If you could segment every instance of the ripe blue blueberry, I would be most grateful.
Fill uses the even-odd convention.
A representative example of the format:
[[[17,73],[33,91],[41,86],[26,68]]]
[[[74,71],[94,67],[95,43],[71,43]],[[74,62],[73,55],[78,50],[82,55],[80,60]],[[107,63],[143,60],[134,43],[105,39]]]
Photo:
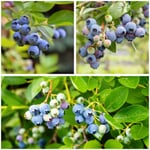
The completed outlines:
[[[95,19],[93,18],[88,18],[86,21],[86,25],[89,30],[90,30],[90,29],[92,25],[97,23]]]
[[[135,33],[135,36],[138,37],[144,37],[145,33],[145,29],[141,27],[137,28],[137,29]]]
[[[47,141],[43,138],[42,138],[40,139],[39,139],[38,143],[40,147],[41,148],[45,148],[46,142]]]
[[[13,36],[13,39],[16,41],[21,41],[22,39],[22,34],[21,36],[20,32],[15,32]]]
[[[96,62],[96,58],[95,55],[91,54],[86,57],[86,61],[89,63],[92,63]]]
[[[53,38],[56,39],[58,39],[60,37],[60,33],[55,29],[53,34]]]
[[[143,6],[143,10],[145,10],[149,9],[149,4],[147,4]]]
[[[38,45],[38,41],[40,40],[39,35],[36,33],[30,33],[32,34],[28,35],[27,39],[29,43],[29,44],[34,45]]]
[[[106,128],[106,132],[107,134],[110,130],[110,126],[107,124],[105,124]]]
[[[119,37],[123,37],[126,33],[126,29],[122,26],[118,26],[116,30],[116,36]]]
[[[63,109],[68,109],[69,107],[69,103],[64,101],[65,102],[62,102],[60,107]]]
[[[106,31],[106,36],[109,40],[114,41],[116,40],[116,35],[114,31]]]
[[[73,107],[73,112],[77,115],[82,115],[82,114],[84,110],[84,106],[81,104],[75,104]]]
[[[94,54],[96,57],[96,59],[98,59],[104,56],[104,51],[96,50]]]
[[[84,120],[84,119],[82,115],[77,115],[79,116],[75,116],[75,121],[79,124],[85,121]]]
[[[130,33],[134,33],[136,30],[136,24],[133,22],[128,22],[125,26],[127,32]]]
[[[27,35],[30,31],[31,30],[28,24],[25,24],[21,26],[19,32],[23,35]]]
[[[50,111],[50,106],[48,104],[44,103],[40,104],[39,108],[41,113],[44,114],[48,114]]]
[[[96,133],[98,130],[98,126],[95,124],[90,124],[87,129],[87,132],[91,134],[96,134]]]
[[[36,115],[38,116],[33,116],[31,120],[34,125],[38,125],[38,126],[42,124],[43,122],[42,116],[40,115]]]
[[[19,30],[21,27],[20,23],[19,25],[19,20],[15,19],[12,21],[11,27],[13,31],[19,31]]]
[[[22,149],[26,148],[26,144],[22,141],[20,141],[18,145],[20,149]]]
[[[59,123],[60,125],[65,123],[65,120],[63,118],[59,118]]]
[[[48,50],[50,46],[48,42],[46,40],[40,39],[38,43],[39,49],[43,51],[47,51]]]
[[[59,118],[53,118],[52,121],[52,125],[55,126],[59,125],[59,120],[60,122]]]
[[[59,108],[59,113],[58,117],[63,117],[64,115],[64,110],[61,108]]]
[[[92,124],[94,120],[93,116],[91,116],[86,118],[85,117],[85,122],[88,124]]]
[[[55,126],[51,123],[53,122],[51,121],[47,122],[46,124],[49,130],[50,129],[54,129]]]
[[[40,111],[38,106],[36,105],[31,105],[29,108],[30,113],[34,116],[36,116],[40,114]]]
[[[61,38],[65,38],[66,36],[67,35],[65,30],[61,28],[57,29],[57,30],[59,33]]]
[[[99,119],[102,124],[106,124],[107,122],[104,117],[104,114],[100,114]]]
[[[131,16],[128,14],[124,14],[121,19],[122,19],[122,23],[125,25],[127,23],[131,21]]]
[[[103,44],[102,46],[98,47],[98,50],[103,51],[105,50],[105,48]]]
[[[86,109],[85,111],[84,109],[83,116],[86,118],[93,116],[93,111],[90,109]]]
[[[127,33],[125,36],[125,37],[128,41],[132,41],[136,38],[135,35],[136,34],[131,33]]]
[[[20,25],[29,24],[29,20],[27,16],[22,16],[21,18],[20,16],[19,23]]]
[[[94,37],[91,32],[87,35],[88,40],[92,43],[94,42],[93,37]]]
[[[40,55],[40,51],[38,47],[36,46],[30,46],[28,50],[28,53],[31,57],[35,58],[39,56]]]
[[[142,27],[144,27],[145,23],[146,25],[146,21],[143,17],[142,19],[141,17],[139,25]]]
[[[90,32],[92,35],[92,36],[99,35],[101,33],[101,29],[99,25],[95,24],[94,23],[91,27]]]
[[[82,46],[79,50],[79,55],[83,57],[87,56],[87,48],[83,47]]]
[[[91,68],[96,69],[100,66],[100,62],[96,61],[97,62],[90,63]]]
[[[124,37],[117,37],[116,42],[117,43],[122,43],[124,39]]]
[[[144,11],[144,17],[147,17],[145,18],[149,17],[149,9],[145,10]]]

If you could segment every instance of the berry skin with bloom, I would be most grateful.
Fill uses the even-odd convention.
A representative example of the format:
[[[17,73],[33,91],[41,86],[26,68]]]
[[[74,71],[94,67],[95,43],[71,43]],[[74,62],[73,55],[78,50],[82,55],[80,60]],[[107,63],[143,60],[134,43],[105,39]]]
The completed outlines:
[[[57,30],[59,33],[61,38],[65,38],[66,36],[67,35],[65,30],[61,28],[57,29]]]
[[[44,51],[48,51],[48,50],[50,46],[48,42],[46,40],[40,39],[38,42],[38,46],[40,50]]]
[[[18,19],[14,19],[12,22],[11,26],[12,30],[16,32],[19,31],[19,30],[21,27],[20,23],[19,25],[19,20]]]
[[[106,31],[106,37],[113,42],[114,41],[116,40],[116,35],[114,31]]]
[[[35,58],[39,56],[40,55],[40,51],[38,47],[36,46],[30,46],[28,50],[28,53],[31,57]]]
[[[138,37],[144,37],[145,33],[146,33],[144,28],[140,27],[138,28],[137,29],[135,33],[135,36]]]
[[[90,124],[87,129],[87,132],[91,134],[96,134],[96,133],[98,130],[98,126],[95,124]]]
[[[23,40],[22,39],[22,34],[21,36],[20,32],[15,32],[13,36],[13,39],[18,42],[19,41]]]
[[[93,18],[88,18],[86,21],[86,25],[89,30],[90,30],[92,25],[97,23],[95,19]]]
[[[101,33],[101,29],[99,25],[95,24],[91,26],[90,32],[92,35],[93,36],[99,35]]]
[[[102,124],[106,124],[107,122],[104,117],[104,114],[100,114],[99,119]]]
[[[48,114],[50,111],[50,106],[48,104],[44,103],[40,104],[39,108],[41,113],[44,114]]]
[[[30,113],[34,116],[41,114],[40,113],[39,107],[36,105],[31,105],[29,108]]]
[[[83,112],[83,116],[86,118],[93,116],[93,111],[91,109],[87,109]]]
[[[32,33],[27,36],[27,41],[28,39],[29,44],[34,45],[38,45],[38,43],[40,39],[39,35],[36,33]]]
[[[86,57],[87,55],[87,48],[83,47],[82,46],[79,50],[79,55],[83,57]]]
[[[41,115],[36,115],[38,116],[33,116],[31,121],[32,121],[33,124],[38,126],[42,124],[43,123],[43,119]]]
[[[76,115],[82,115],[82,114],[84,110],[84,106],[81,104],[75,104],[73,107],[73,111],[75,114]]]
[[[121,19],[123,24],[125,25],[126,24],[131,21],[131,16],[128,14],[124,14]]]
[[[122,26],[118,26],[116,30],[116,36],[119,37],[123,37],[126,33],[126,29]]]
[[[85,122],[88,124],[92,124],[94,120],[93,116],[91,116],[86,118],[85,117]]]
[[[28,24],[25,24],[21,26],[19,32],[23,35],[27,35],[30,31],[31,29]]]
[[[136,24],[133,22],[128,22],[125,26],[127,33],[134,33],[136,30]]]
[[[54,31],[53,38],[56,39],[60,38],[60,33],[55,29]]]
[[[92,63],[96,62],[96,58],[95,55],[90,54],[91,55],[89,55],[86,57],[86,61],[91,64]]]
[[[22,16],[21,18],[20,16],[19,23],[20,25],[29,24],[29,20],[27,16]]]
[[[75,121],[79,124],[85,121],[84,120],[84,119],[82,115],[77,115],[79,116],[75,116]]]
[[[90,63],[91,68],[96,69],[100,66],[100,62],[96,61],[97,62]]]
[[[69,103],[65,101],[61,103],[60,107],[63,109],[64,109],[64,110],[69,108]]]

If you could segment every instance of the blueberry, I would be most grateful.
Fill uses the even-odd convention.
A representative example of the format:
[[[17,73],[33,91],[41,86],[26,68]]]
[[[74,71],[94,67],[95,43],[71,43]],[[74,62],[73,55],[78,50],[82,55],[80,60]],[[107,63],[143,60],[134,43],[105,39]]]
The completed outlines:
[[[90,109],[86,109],[85,111],[84,109],[83,116],[86,118],[93,116],[93,111]]]
[[[97,69],[99,67],[100,63],[101,62],[95,61],[97,62],[90,63],[90,67],[94,69]]]
[[[119,37],[123,37],[126,33],[126,29],[122,26],[118,26],[116,30],[116,36]]]
[[[69,107],[69,103],[64,101],[64,102],[61,103],[60,107],[63,109],[68,109]]]
[[[84,47],[87,48],[91,46],[92,46],[92,42],[90,41],[88,41],[85,45]]]
[[[50,106],[47,104],[43,103],[41,104],[40,104],[39,108],[41,113],[44,114],[48,114],[50,111]]]
[[[86,57],[87,55],[87,48],[85,47],[81,47],[79,50],[79,55],[83,57]]]
[[[52,125],[55,126],[59,125],[59,120],[60,122],[59,118],[53,118],[52,121]]]
[[[149,9],[145,10],[144,11],[144,15],[145,17],[149,17]]]
[[[106,128],[106,132],[107,134],[110,130],[110,126],[107,124],[105,124]]]
[[[99,25],[95,24],[94,23],[91,27],[90,32],[92,35],[92,36],[99,35],[101,33],[101,29]]]
[[[103,51],[105,50],[105,48],[103,44],[102,46],[98,47],[98,50]]]
[[[91,64],[92,63],[96,62],[96,58],[95,55],[91,54],[86,57],[86,61]]]
[[[50,113],[52,117],[57,117],[59,114],[59,110],[56,108],[52,108],[51,111],[51,113]]]
[[[125,26],[127,32],[130,33],[134,33],[136,30],[136,24],[133,22],[128,22]]]
[[[88,124],[92,124],[94,120],[93,116],[91,116],[86,118],[85,117],[85,122]]]
[[[95,19],[93,18],[88,18],[86,21],[86,25],[89,30],[90,30],[90,29],[92,25],[97,23]]]
[[[59,32],[61,38],[65,38],[66,36],[66,31],[64,29],[60,28],[56,30]]]
[[[94,54],[96,58],[97,59],[98,59],[104,56],[104,51],[96,50]]]
[[[63,118],[59,118],[59,123],[60,125],[65,123],[65,120]]]
[[[102,124],[106,124],[107,122],[104,117],[104,114],[100,114],[99,119]]]
[[[128,41],[132,41],[136,38],[135,35],[136,34],[131,33],[127,33],[125,36],[125,37]]]
[[[22,39],[22,34],[21,36],[20,32],[15,32],[13,35],[13,39],[16,41],[21,41]]]
[[[38,106],[36,105],[31,105],[29,108],[29,112],[34,116],[36,116],[40,114],[40,111]]]
[[[64,110],[61,108],[59,108],[59,113],[58,117],[63,117],[64,115]]]
[[[149,4],[147,4],[143,6],[143,10],[145,10],[149,9]]]
[[[29,43],[29,44],[34,45],[38,45],[38,43],[40,39],[38,34],[36,33],[30,33],[32,34],[28,35],[27,39]]]
[[[29,20],[27,16],[22,16],[21,18],[20,16],[19,23],[20,25],[29,24]]]
[[[24,43],[22,44],[29,44],[28,40],[28,36],[30,35],[25,35],[27,36],[23,36],[22,42]]]
[[[87,132],[91,134],[95,134],[98,130],[98,126],[95,124],[90,124],[87,128]]]
[[[47,122],[46,124],[49,130],[50,129],[54,129],[54,124],[53,126],[52,121]]]
[[[104,47],[108,48],[109,47],[111,46],[111,40],[107,39],[106,38],[103,42]]]
[[[22,149],[26,148],[26,144],[22,141],[20,141],[18,145],[20,149]]]
[[[21,27],[20,23],[19,25],[19,20],[15,19],[12,21],[11,27],[13,31],[19,31],[19,30]]]
[[[117,43],[122,43],[124,39],[124,37],[117,37],[116,42]]]
[[[40,51],[38,47],[36,46],[30,46],[28,50],[28,53],[31,57],[35,58],[39,56],[40,55]]]
[[[144,37],[145,33],[145,29],[141,27],[137,28],[137,29],[135,33],[135,36],[138,37]]]
[[[145,23],[146,25],[146,21],[143,17],[142,19],[141,17],[139,25],[142,27],[144,27]]]
[[[19,141],[23,141],[23,139],[22,135],[17,135],[16,140]]]
[[[19,31],[22,35],[27,35],[30,31],[31,30],[28,24],[23,24],[25,25],[22,25]]]
[[[93,33],[89,33],[87,36],[88,40],[92,43],[94,42],[93,36],[94,37],[92,34]]]
[[[75,116],[75,121],[79,124],[85,121],[84,120],[84,119],[82,115],[77,115],[79,116]]]
[[[60,33],[55,29],[53,34],[53,38],[56,39],[58,39],[60,37]]]
[[[40,115],[36,115],[38,116],[33,116],[31,121],[33,121],[31,122],[35,125],[39,125],[38,126],[42,124],[43,122],[42,116]]]
[[[106,36],[109,40],[114,41],[116,40],[116,35],[114,31],[106,31]]]
[[[39,49],[43,51],[47,51],[48,50],[50,46],[48,42],[46,40],[40,39],[38,43]]]
[[[81,104],[76,104],[72,107],[74,108],[72,109],[75,114],[78,115],[82,115],[82,114],[84,110],[84,106]]]
[[[123,24],[125,25],[127,23],[131,21],[131,16],[128,14],[124,14],[121,19]]]
[[[43,138],[42,138],[40,139],[39,139],[38,143],[40,147],[41,148],[45,148],[46,142],[47,141]]]

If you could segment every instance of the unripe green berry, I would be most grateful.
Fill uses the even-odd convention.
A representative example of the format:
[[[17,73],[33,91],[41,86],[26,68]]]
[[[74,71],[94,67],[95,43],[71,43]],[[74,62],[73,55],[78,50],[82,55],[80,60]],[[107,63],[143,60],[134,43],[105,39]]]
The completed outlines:
[[[88,54],[94,54],[95,52],[95,48],[91,47],[87,47],[89,48],[87,50]]]
[[[99,35],[95,35],[93,38],[94,42],[98,42],[100,39]]]
[[[41,87],[44,88],[47,86],[47,82],[46,81],[42,81],[40,84]]]
[[[115,138],[119,141],[123,141],[124,137],[121,135],[119,135]]]
[[[101,124],[99,127],[99,133],[101,134],[105,134],[106,130],[106,126]]]
[[[105,17],[105,21],[108,23],[112,22],[112,16],[110,15],[106,15]]]
[[[104,40],[103,44],[105,45],[103,46],[107,48],[111,46],[111,41],[107,39],[105,40]]]

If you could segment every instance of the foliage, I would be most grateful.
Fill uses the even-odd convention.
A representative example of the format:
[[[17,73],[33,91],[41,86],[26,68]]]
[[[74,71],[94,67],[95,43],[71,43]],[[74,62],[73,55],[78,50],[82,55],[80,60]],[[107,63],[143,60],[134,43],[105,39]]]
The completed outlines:
[[[73,14],[73,2],[34,2],[28,1],[30,2],[24,2],[14,1],[12,7],[6,7],[5,2],[2,2],[2,60],[2,73],[49,73],[60,72],[58,73],[69,72],[69,73],[73,72]],[[13,39],[13,33],[11,29],[11,21],[16,18],[19,18],[24,15],[28,16],[30,20],[30,24],[32,28],[32,32],[39,32],[41,36],[45,39],[50,42],[50,47],[49,51],[44,54],[39,57],[41,58],[34,59],[30,58],[27,53],[28,45],[21,47],[16,44]],[[67,37],[64,39],[53,39],[54,29],[59,27],[63,27],[67,33]],[[67,61],[71,62],[66,65]],[[64,61],[63,57],[66,57]]]
[[[126,148],[126,149],[131,148],[135,149],[142,148],[148,148],[148,88],[149,90],[148,83],[149,78],[145,76],[137,77],[139,76],[112,77],[114,76],[106,77],[74,76],[66,77],[60,76],[56,77],[54,76],[50,77],[46,76],[41,77],[31,76],[26,76],[18,77],[9,76],[5,77],[2,77],[2,124],[2,148],[18,148],[18,142],[14,140],[18,134],[19,128],[25,128],[27,132],[25,137],[32,136],[31,131],[34,126],[30,121],[25,120],[24,115],[30,105],[42,103],[46,99],[47,95],[43,95],[41,91],[40,82],[45,81],[52,84],[52,93],[48,100],[49,103],[51,97],[53,97],[58,93],[63,93],[66,95],[68,103],[70,104],[70,108],[65,112],[65,124],[59,127],[52,130],[48,129],[45,125],[45,131],[41,137],[46,139],[46,144],[45,148],[113,148],[117,149]],[[69,136],[70,134],[74,137],[78,129],[83,129],[88,125],[84,124],[77,124],[74,118],[75,116],[72,111],[72,108],[75,103],[77,103],[76,99],[81,96],[86,99],[85,104],[88,107],[94,110],[98,113],[105,113],[105,118],[110,126],[110,132],[107,133],[101,136],[88,134],[85,130],[81,134],[81,135],[77,141],[73,141],[73,139]],[[127,143],[118,140],[117,137],[121,134],[123,137],[128,139]],[[31,145],[26,148],[40,148],[36,142],[36,145]],[[126,129],[130,129],[131,131],[130,136]],[[96,121],[99,126],[101,124]]]

